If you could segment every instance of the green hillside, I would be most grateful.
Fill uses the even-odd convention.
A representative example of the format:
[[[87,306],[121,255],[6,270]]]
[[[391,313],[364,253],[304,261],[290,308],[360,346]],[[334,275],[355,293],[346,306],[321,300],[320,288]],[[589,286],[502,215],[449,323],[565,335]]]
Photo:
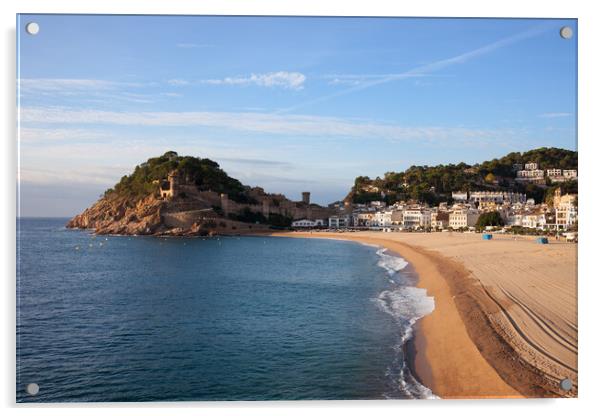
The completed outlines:
[[[402,172],[386,172],[383,178],[378,177],[374,179],[363,176],[357,177],[353,186],[346,199],[356,203],[364,203],[376,200],[383,200],[390,204],[399,201],[414,200],[431,204],[442,202],[450,202],[452,191],[488,190],[495,191],[512,191],[526,193],[529,198],[534,198],[538,203],[543,201],[558,185],[537,186],[532,184],[521,184],[514,181],[516,175],[514,165],[535,162],[539,164],[540,169],[556,168],[565,169],[577,169],[577,152],[558,148],[540,148],[522,153],[514,152],[502,157],[470,166],[464,163],[433,166],[413,166]],[[575,182],[561,184],[564,190],[576,193],[578,189]]]
[[[249,188],[230,176],[220,168],[219,164],[209,159],[186,156],[179,156],[176,152],[168,151],[164,155],[149,159],[135,168],[132,174],[124,176],[114,187],[105,192],[105,196],[112,194],[136,199],[140,199],[157,191],[157,185],[152,181],[165,179],[170,171],[177,170],[182,177],[186,177],[201,190],[208,190],[228,194],[229,198],[237,202],[250,202],[246,192]]]

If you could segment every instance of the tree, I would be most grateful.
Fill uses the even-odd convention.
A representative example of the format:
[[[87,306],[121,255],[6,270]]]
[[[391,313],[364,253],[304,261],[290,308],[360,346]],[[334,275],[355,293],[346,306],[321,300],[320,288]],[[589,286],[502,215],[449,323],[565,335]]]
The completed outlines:
[[[171,150],[161,156],[149,159],[135,168],[133,173],[122,177],[120,181],[113,188],[106,191],[105,196],[127,197],[136,200],[140,199],[157,191],[157,183],[165,180],[170,172],[177,170],[180,175],[195,184],[200,191],[208,190],[227,194],[231,200],[241,203],[258,203],[246,193],[248,188],[222,170],[218,164],[210,159],[187,156],[182,157]]]
[[[491,183],[495,182],[496,178],[494,174],[490,172],[485,177],[485,181],[489,183]]]
[[[544,200],[545,187],[539,185],[515,182],[516,172],[514,164],[524,164],[528,162],[537,162],[541,169],[553,168],[564,169],[577,169],[577,152],[569,150],[554,148],[540,148],[522,153],[514,152],[498,159],[494,159],[470,166],[464,163],[432,166],[411,166],[403,172],[386,172],[383,179],[379,178],[371,179],[366,176],[360,176],[356,178],[354,185],[345,199],[358,203],[364,203],[373,200],[383,200],[380,191],[385,193],[387,202],[392,201],[413,199],[423,202],[445,201],[453,191],[477,191],[481,190],[515,192],[524,193],[538,203]],[[574,185],[568,182],[563,183],[563,192],[569,186],[575,189],[565,191],[571,193],[577,193],[575,180]],[[377,187],[379,192],[369,192],[376,191],[369,186]]]
[[[480,215],[478,219],[476,224],[476,228],[480,228],[480,229],[484,228],[488,226],[503,226],[504,222],[499,212],[495,211],[493,212],[487,212]]]

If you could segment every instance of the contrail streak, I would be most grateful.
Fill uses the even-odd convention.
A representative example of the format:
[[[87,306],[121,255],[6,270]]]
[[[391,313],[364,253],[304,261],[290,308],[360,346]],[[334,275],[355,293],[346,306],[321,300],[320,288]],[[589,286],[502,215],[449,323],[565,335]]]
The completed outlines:
[[[399,74],[395,74],[372,81],[367,82],[335,93],[309,100],[293,106],[275,111],[274,114],[286,113],[300,108],[366,89],[378,85],[390,82],[423,75],[437,71],[447,67],[463,63],[492,52],[498,49],[514,44],[520,41],[540,35],[550,28],[551,24],[542,24],[531,29],[502,39],[471,51],[449,58],[423,65]]]

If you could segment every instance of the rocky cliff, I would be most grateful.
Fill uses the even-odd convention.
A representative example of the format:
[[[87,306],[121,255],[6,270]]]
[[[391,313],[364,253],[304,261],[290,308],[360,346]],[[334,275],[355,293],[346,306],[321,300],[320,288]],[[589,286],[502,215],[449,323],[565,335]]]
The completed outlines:
[[[141,235],[162,234],[169,230],[162,224],[161,211],[166,205],[166,201],[160,200],[156,195],[152,194],[135,202],[129,198],[117,195],[111,195],[100,200],[80,214],[71,219],[67,224],[68,228],[94,229],[97,234],[137,234]]]
[[[285,227],[290,224],[290,216],[270,212],[270,201],[281,197],[280,204],[295,207],[294,203],[278,195],[267,194],[260,188],[251,188],[230,177],[214,161],[187,156],[182,157],[173,152],[168,152],[163,155],[149,160],[137,166],[131,175],[126,175],[112,188],[107,190],[102,198],[67,223],[68,228],[90,229],[99,234],[150,235],[192,235],[237,234],[269,230],[270,226]]]

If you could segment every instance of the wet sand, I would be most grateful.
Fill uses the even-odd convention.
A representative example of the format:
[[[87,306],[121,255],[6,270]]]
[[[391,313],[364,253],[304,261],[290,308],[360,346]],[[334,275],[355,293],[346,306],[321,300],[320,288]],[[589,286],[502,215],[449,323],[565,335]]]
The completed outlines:
[[[480,234],[440,233],[387,233],[366,231],[338,233],[312,232],[277,233],[281,236],[346,239],[380,245],[398,253],[412,264],[419,277],[418,286],[427,289],[428,295],[435,297],[435,311],[419,321],[414,341],[414,368],[420,380],[437,395],[445,398],[556,397],[577,395],[577,248],[575,244],[553,241],[548,245],[535,244],[533,238],[497,235],[490,241],[483,241]],[[559,381],[569,377],[575,386],[569,393],[559,390]]]

